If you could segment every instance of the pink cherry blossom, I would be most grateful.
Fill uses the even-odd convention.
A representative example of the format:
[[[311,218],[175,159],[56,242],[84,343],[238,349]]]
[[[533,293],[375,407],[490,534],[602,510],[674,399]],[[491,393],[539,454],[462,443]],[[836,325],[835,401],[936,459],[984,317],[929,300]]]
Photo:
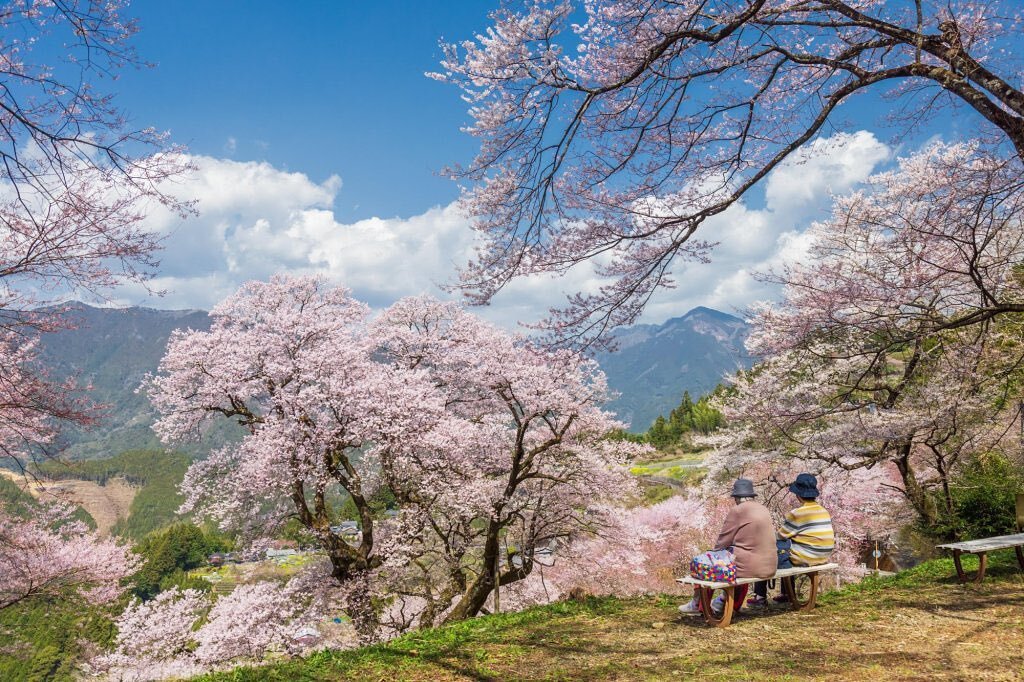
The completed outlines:
[[[948,486],[959,465],[973,454],[1018,445],[1013,423],[1020,418],[1017,375],[1020,359],[1016,314],[1022,311],[1019,264],[1024,253],[1019,157],[1005,159],[980,144],[935,145],[900,162],[897,169],[871,178],[868,189],[838,200],[832,218],[812,228],[809,258],[767,277],[785,286],[784,300],[754,308],[748,348],[765,359],[757,368],[734,379],[735,391],[722,405],[731,428],[720,436],[719,469],[733,471],[764,461],[801,461],[819,470],[896,469],[900,490],[919,520],[927,524],[935,519],[937,503],[953,509]]]
[[[93,604],[109,604],[125,591],[122,581],[139,567],[138,557],[124,544],[118,544],[113,538],[100,538],[83,523],[72,519],[74,507],[61,503],[51,503],[44,506],[32,517],[23,518],[0,503],[0,609],[27,598],[36,596],[59,597],[71,589]]]

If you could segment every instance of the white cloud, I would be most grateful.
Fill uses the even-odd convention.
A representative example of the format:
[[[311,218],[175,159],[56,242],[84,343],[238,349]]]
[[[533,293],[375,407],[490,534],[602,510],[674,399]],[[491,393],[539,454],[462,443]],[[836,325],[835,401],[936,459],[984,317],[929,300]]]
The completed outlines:
[[[808,245],[804,232],[812,221],[826,216],[833,196],[850,192],[892,157],[892,150],[867,130],[816,140],[768,176],[765,183],[763,207],[756,209],[741,201],[703,225],[704,238],[720,243],[712,252],[710,264],[682,263],[673,270],[677,288],[656,295],[644,316],[647,321],[657,322],[680,315],[699,304],[728,311],[744,308],[754,301],[774,298],[779,292],[756,280],[754,273],[777,269],[784,263],[797,261],[806,254]]]
[[[175,307],[209,308],[248,279],[265,279],[275,272],[319,273],[352,289],[355,295],[375,307],[385,306],[401,296],[425,292],[445,296],[438,285],[450,280],[472,254],[472,234],[467,221],[453,205],[432,208],[411,218],[373,218],[351,223],[338,223],[332,208],[343,184],[336,175],[319,184],[302,173],[282,171],[266,163],[195,157],[196,171],[174,188],[179,197],[196,199],[200,215],[183,222],[159,208],[148,218],[151,228],[166,236],[160,272],[153,287],[169,291],[165,297],[153,300],[139,286],[122,288],[118,297],[122,303]],[[865,179],[890,154],[887,148],[866,131],[813,143],[802,160],[784,165],[767,179],[763,209],[740,203],[707,223],[703,238],[719,241],[711,264],[683,263],[675,271],[678,288],[658,294],[644,318],[655,322],[682,314],[698,304],[728,310],[765,297],[767,292],[749,274],[777,263],[783,257],[801,253],[803,228],[828,205],[829,194],[846,192]],[[514,282],[481,314],[510,327],[518,320],[533,321],[543,317],[549,307],[563,304],[566,292],[595,289],[601,283],[586,264],[559,278],[540,277]]]
[[[302,173],[285,172],[263,163],[195,157],[196,171],[174,188],[175,195],[195,199],[199,216],[182,221],[158,208],[148,218],[151,228],[165,236],[158,278],[151,285],[169,293],[160,299],[148,299],[140,287],[124,288],[118,298],[129,303],[144,302],[162,307],[210,307],[248,279],[264,279],[279,271],[320,273],[353,289],[357,297],[379,306],[404,295],[426,291],[441,293],[435,284],[446,279],[457,264],[468,260],[471,237],[467,223],[452,206],[432,209],[410,219],[369,219],[350,224],[338,223],[331,209],[342,184],[336,175],[318,184]]]

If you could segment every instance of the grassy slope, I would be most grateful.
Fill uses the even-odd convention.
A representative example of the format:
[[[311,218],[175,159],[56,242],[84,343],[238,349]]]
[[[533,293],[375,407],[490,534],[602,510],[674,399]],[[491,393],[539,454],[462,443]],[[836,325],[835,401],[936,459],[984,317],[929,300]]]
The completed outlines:
[[[1010,552],[994,555],[989,578],[981,585],[957,586],[950,560],[930,562],[893,578],[868,581],[822,597],[815,611],[798,615],[777,606],[758,614],[741,616],[726,630],[708,628],[698,619],[677,620],[674,598],[594,599],[582,603],[564,602],[518,613],[480,618],[453,626],[407,636],[387,644],[355,651],[317,654],[303,660],[205,677],[206,682],[272,680],[415,680],[659,680],[693,675],[710,680],[1019,679],[1024,676],[1024,581]]]

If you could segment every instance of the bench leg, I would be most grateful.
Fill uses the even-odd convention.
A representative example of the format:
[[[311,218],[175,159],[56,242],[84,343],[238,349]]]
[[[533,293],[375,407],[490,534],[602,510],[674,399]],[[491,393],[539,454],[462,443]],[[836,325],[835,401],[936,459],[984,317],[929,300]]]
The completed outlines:
[[[1015,546],[1015,551],[1018,562],[1022,570],[1024,570],[1024,551],[1021,546]]]
[[[803,611],[813,609],[815,605],[818,588],[818,582],[819,574],[816,572],[804,574],[797,576],[790,576],[782,579],[782,588],[787,597],[792,608],[797,611]],[[809,581],[806,596],[800,594],[797,588],[797,580],[805,577]]]
[[[734,607],[734,587],[731,586],[723,589],[724,599],[724,608],[721,615],[716,616],[713,611],[711,605],[713,598],[714,590],[706,587],[698,587],[699,593],[699,598],[701,610],[705,620],[709,625],[722,628],[726,627],[731,623]]]
[[[956,569],[959,582],[965,583],[971,580],[976,583],[980,583],[984,577],[987,565],[987,553],[979,553],[979,567],[976,574],[973,579],[965,573],[961,563],[962,550],[953,550],[953,556],[954,564]],[[1022,558],[1018,547],[1018,559]],[[1021,565],[1024,566],[1024,561]]]

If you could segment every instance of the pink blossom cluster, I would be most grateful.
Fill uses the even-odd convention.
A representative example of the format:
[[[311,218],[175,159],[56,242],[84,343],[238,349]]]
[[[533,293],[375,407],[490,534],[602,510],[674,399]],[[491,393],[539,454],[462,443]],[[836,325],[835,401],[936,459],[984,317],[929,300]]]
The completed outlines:
[[[100,538],[83,523],[72,518],[74,507],[61,503],[52,503],[43,506],[32,515],[27,517],[0,504],[0,609],[27,598],[42,596],[58,598],[73,592],[93,604],[108,604],[124,593],[123,580],[139,567],[139,559],[126,545],[117,543],[113,538]]]
[[[681,593],[681,588],[675,579],[687,574],[689,559],[712,545],[730,503],[723,495],[705,499],[693,492],[686,496],[674,496],[655,505],[608,509],[610,522],[600,535],[581,535],[560,546],[533,575],[512,587],[502,603],[513,609],[551,602],[575,593],[623,596]]]
[[[243,663],[256,664],[263,662],[269,654],[287,655],[301,653],[313,647],[329,645],[339,648],[353,645],[355,641],[350,632],[341,638],[326,639],[321,634],[325,617],[334,612],[325,585],[330,585],[329,575],[324,575],[322,566],[313,565],[285,584],[265,581],[239,585],[228,594],[215,598],[195,590],[172,588],[145,602],[135,600],[121,613],[116,622],[118,633],[113,650],[94,659],[90,666],[113,679],[126,680],[155,680],[194,676],[210,670],[229,668]],[[312,634],[312,642],[301,638],[307,633]]]

